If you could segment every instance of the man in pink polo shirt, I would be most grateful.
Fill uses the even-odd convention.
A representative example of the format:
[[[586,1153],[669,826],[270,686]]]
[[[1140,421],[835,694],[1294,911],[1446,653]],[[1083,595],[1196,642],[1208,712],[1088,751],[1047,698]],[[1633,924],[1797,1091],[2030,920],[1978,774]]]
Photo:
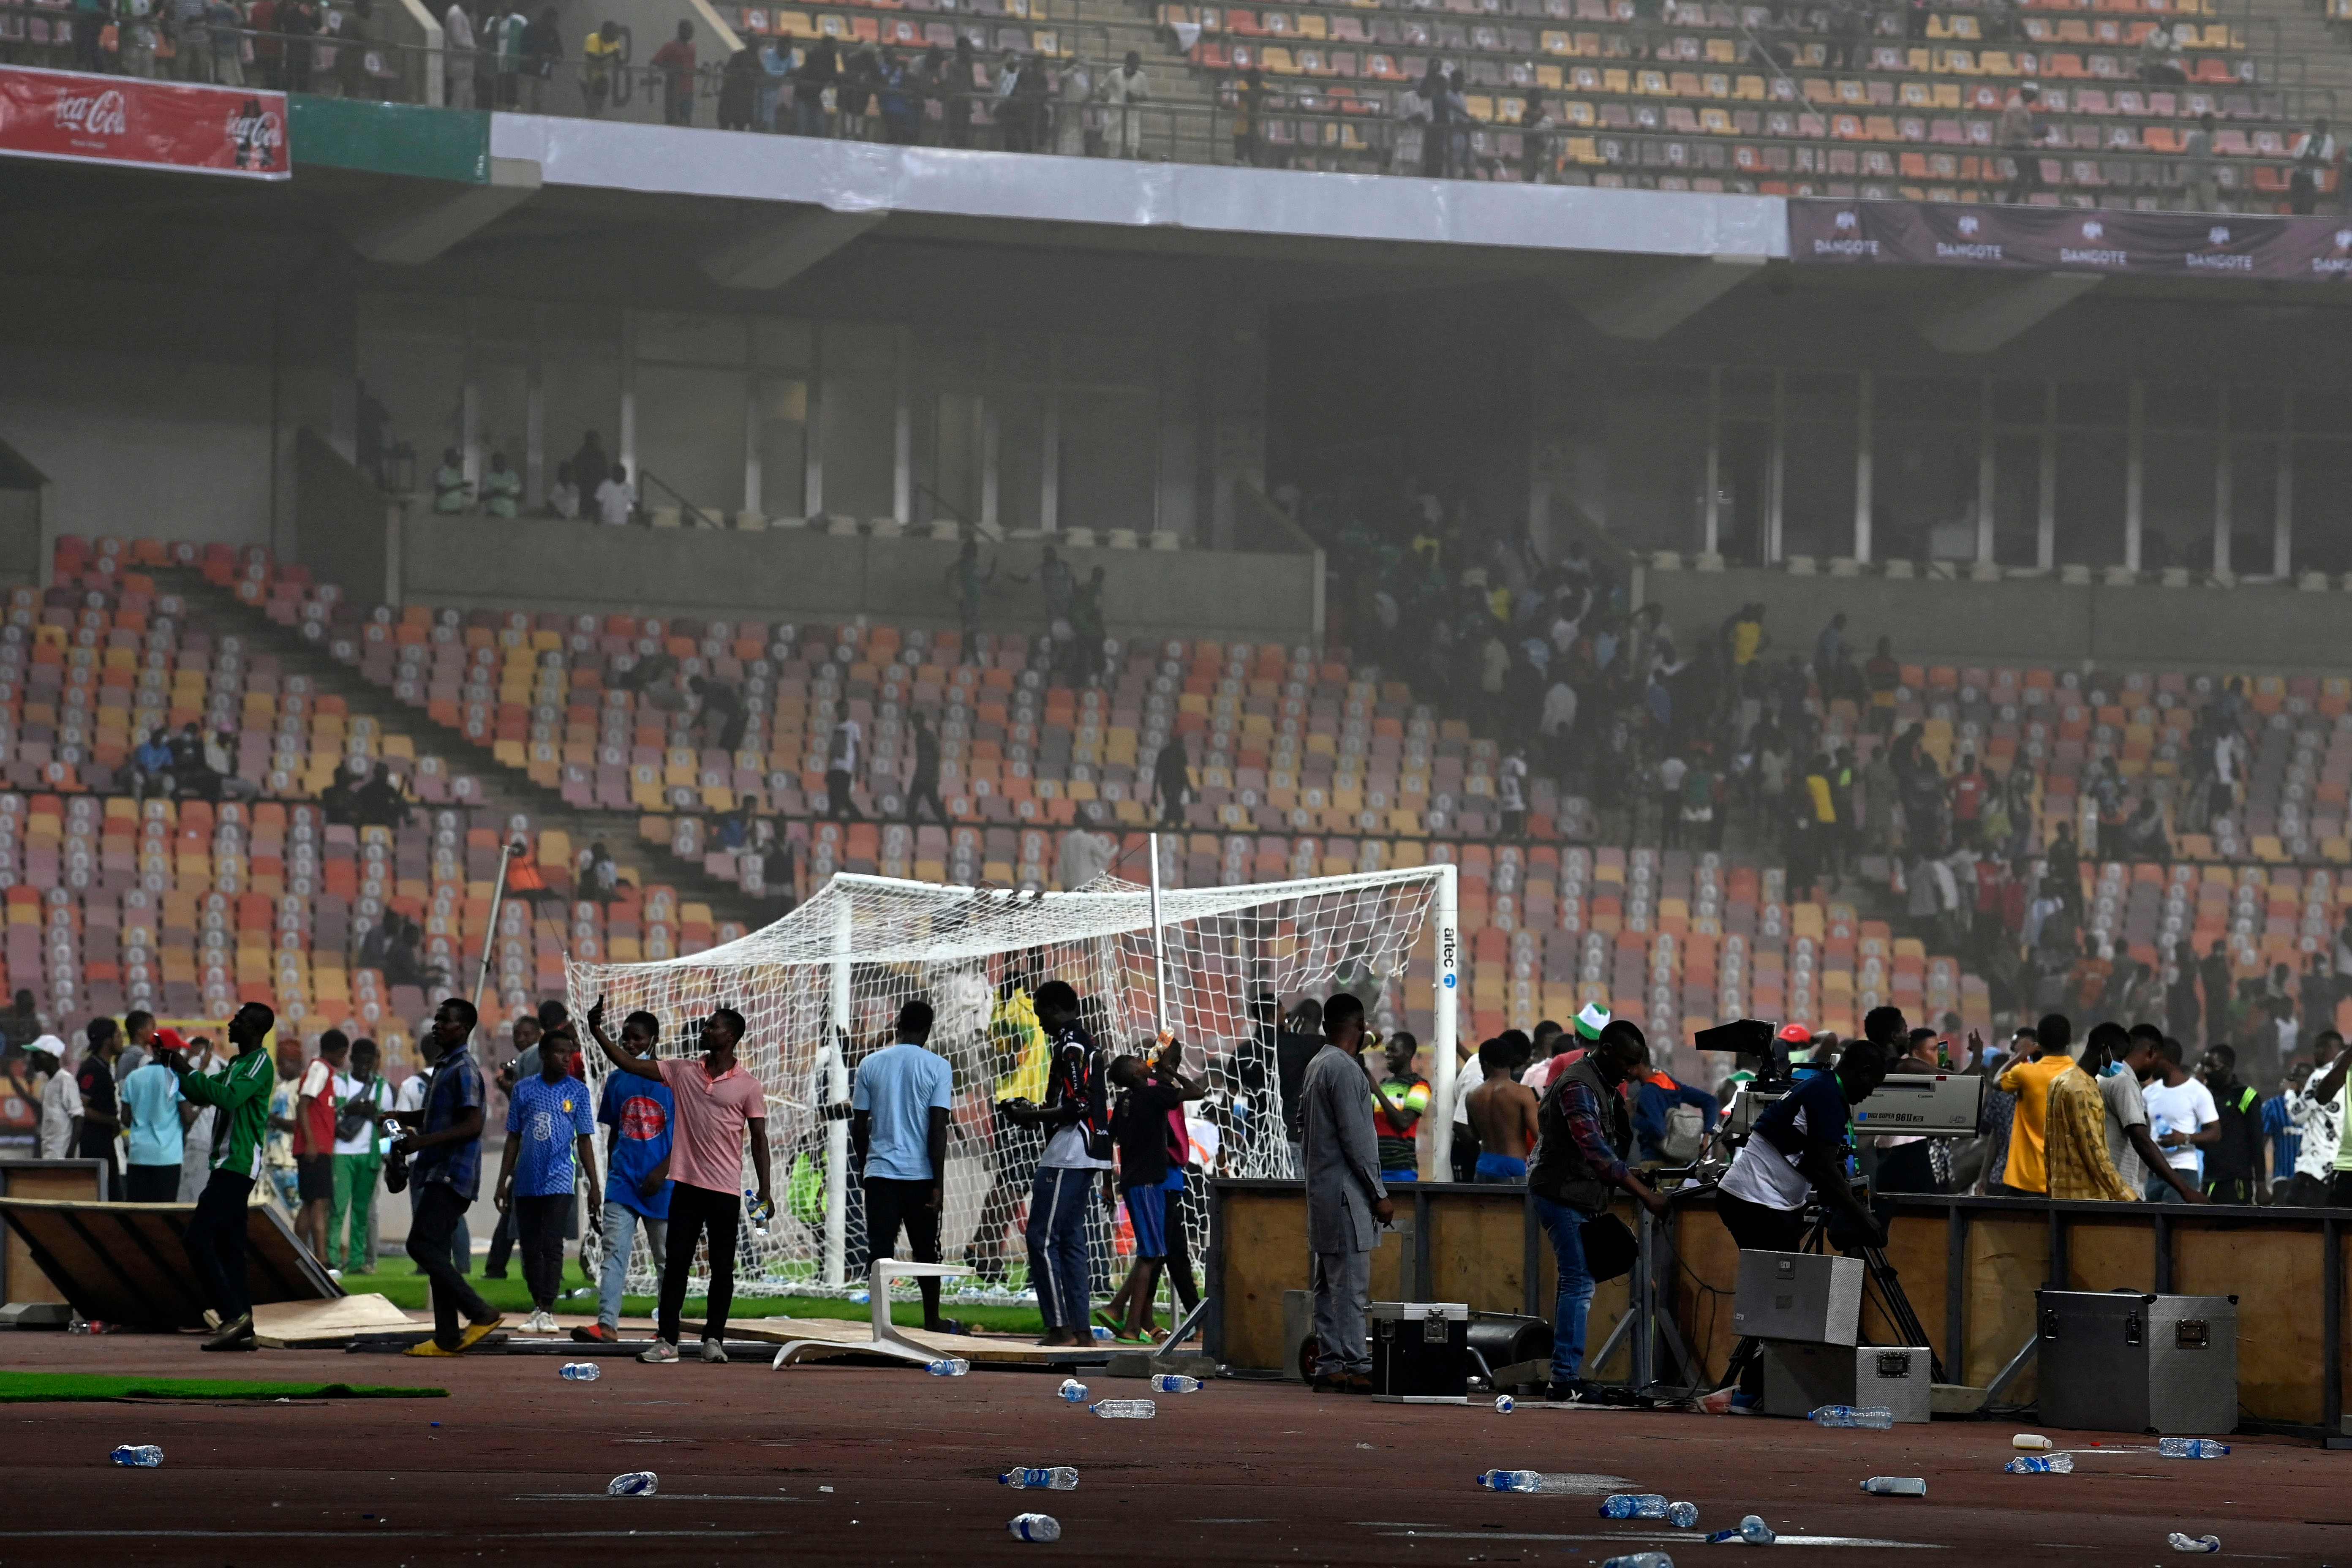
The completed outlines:
[[[733,1008],[720,1008],[701,1024],[701,1059],[640,1058],[614,1042],[602,1026],[604,1003],[601,997],[588,1016],[593,1033],[616,1068],[668,1085],[677,1104],[669,1171],[672,1183],[668,1235],[659,1298],[656,1342],[638,1358],[651,1363],[679,1360],[680,1314],[697,1245],[708,1230],[710,1278],[700,1354],[705,1363],[725,1363],[724,1334],[733,1286],[737,1230],[740,1215],[743,1134],[748,1124],[759,1205],[764,1212],[772,1208],[763,1089],[737,1061],[736,1050],[746,1026]]]

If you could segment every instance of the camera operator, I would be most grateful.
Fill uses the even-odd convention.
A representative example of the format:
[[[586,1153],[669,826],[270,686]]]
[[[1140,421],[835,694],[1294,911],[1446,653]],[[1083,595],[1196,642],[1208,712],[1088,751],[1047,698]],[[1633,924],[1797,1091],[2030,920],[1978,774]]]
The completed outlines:
[[[1833,1069],[1800,1074],[1791,1090],[1756,1118],[1752,1133],[1735,1158],[1717,1194],[1717,1212],[1742,1250],[1793,1251],[1799,1249],[1804,1227],[1802,1215],[1810,1197],[1817,1193],[1832,1212],[1833,1241],[1842,1234],[1876,1247],[1885,1245],[1882,1228],[1857,1198],[1844,1171],[1849,1110],[1876,1090],[1888,1074],[1890,1053],[1886,1041],[1903,1039],[1906,1026],[1899,1010],[1883,1006],[1867,1015],[1864,1038],[1847,1046]]]

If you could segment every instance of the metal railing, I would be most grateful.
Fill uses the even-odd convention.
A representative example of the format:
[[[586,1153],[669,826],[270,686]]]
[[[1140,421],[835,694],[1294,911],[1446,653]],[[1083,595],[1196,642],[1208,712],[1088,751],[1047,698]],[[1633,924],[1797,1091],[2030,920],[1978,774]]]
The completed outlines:
[[[1282,77],[1265,81],[1248,108],[1238,79],[1228,74],[1212,102],[1105,102],[1101,72],[1076,58],[1022,56],[1025,89],[1003,93],[993,63],[981,61],[982,87],[950,88],[923,62],[956,68],[956,57],[927,48],[874,46],[877,65],[909,72],[912,81],[837,80],[802,99],[799,83],[781,72],[787,40],[761,39],[727,65],[657,66],[635,60],[628,38],[608,63],[562,52],[538,56],[431,48],[370,37],[365,22],[346,18],[344,32],[308,35],[175,30],[164,20],[122,26],[121,64],[153,75],[393,101],[719,128],[860,141],[1167,162],[1638,186],[1807,190],[1870,185],[1963,188],[1989,195],[2010,182],[2011,151],[1979,143],[1838,137],[1837,120],[1988,118],[1986,111],[1780,99],[1728,101],[1480,84],[1472,90],[1507,114],[1517,104],[1594,105],[1592,121],[1526,132],[1506,120],[1471,121],[1440,128],[1396,117],[1411,86]],[[2070,124],[2141,121],[2111,115],[2047,115],[2062,142],[2035,149],[2062,195],[2171,201],[2189,183],[2179,154],[2064,144]],[[1668,106],[1817,117],[1831,128],[1821,135],[1665,128]],[[2223,190],[2238,202],[2269,209],[2279,193],[2255,191],[2256,170],[2271,170],[2282,188],[2292,161],[2284,153],[2217,158]],[[2335,91],[2248,84],[2236,89],[2272,100],[2284,120],[2294,97],[2331,112]],[[1976,161],[1974,174],[1901,172],[1904,154]],[[959,22],[998,36],[1080,31],[1075,25]],[[73,46],[0,38],[0,58],[51,55]],[[1614,63],[1630,71],[1675,66],[1630,56]]]

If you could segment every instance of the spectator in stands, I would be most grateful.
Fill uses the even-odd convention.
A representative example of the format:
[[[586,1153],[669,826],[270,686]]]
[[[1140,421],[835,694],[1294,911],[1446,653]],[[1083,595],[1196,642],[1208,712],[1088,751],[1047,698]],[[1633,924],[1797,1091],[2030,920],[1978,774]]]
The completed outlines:
[[[2143,795],[2131,816],[2116,829],[2117,847],[2126,859],[2168,864],[2171,858],[2170,845],[2158,803],[2152,796]]]
[[[1415,115],[1426,128],[1422,134],[1421,172],[1424,177],[1442,178],[1449,174],[1447,161],[1451,147],[1449,85],[1440,63],[1432,58],[1423,79],[1414,85],[1411,97],[1419,101]]]
[[[25,987],[15,992],[9,1009],[0,1015],[0,1032],[10,1045],[26,1048],[46,1032],[33,993]]]
[[[681,19],[677,24],[675,37],[656,49],[649,62],[652,68],[659,73],[663,88],[665,122],[677,127],[692,124],[697,58],[693,22]]]
[[[862,753],[862,729],[849,715],[846,701],[837,700],[833,705],[833,721],[828,742],[826,773],[827,816],[835,820],[858,820],[852,796],[852,788]]]
[[[1531,184],[1549,183],[1557,166],[1553,142],[1558,124],[1551,115],[1541,90],[1531,91],[1520,118],[1521,154],[1521,182]]]
[[[389,763],[377,763],[372,779],[354,796],[354,820],[358,826],[381,826],[396,829],[406,823],[413,810],[406,799],[402,785],[393,773]]]
[[[2045,188],[2038,150],[2048,137],[2039,111],[2039,88],[2029,82],[2009,100],[1998,121],[1996,135],[1997,145],[2010,153],[2013,171],[1999,199],[2011,204],[2029,201],[2032,195]]]
[[[867,141],[874,95],[880,79],[879,67],[871,44],[863,44],[852,52],[844,66],[842,79],[836,89],[837,136],[844,140]]]
[[[521,102],[520,106],[528,112],[543,112],[548,87],[564,57],[557,10],[551,6],[543,7],[537,20],[528,24],[521,34]]]
[[[512,519],[519,515],[522,493],[521,475],[508,467],[505,453],[495,450],[491,455],[489,468],[481,484],[480,492],[485,512],[495,517]]]
[[[134,799],[143,800],[150,796],[168,796],[173,788],[173,754],[164,738],[164,733],[160,728],[150,731],[131,756],[131,782]]]
[[[1103,93],[1109,109],[1109,144],[1114,156],[1131,159],[1142,155],[1143,119],[1139,106],[1150,97],[1148,79],[1142,69],[1139,52],[1131,49],[1105,79]]]
[[[741,697],[735,687],[716,677],[689,676],[688,685],[701,704],[693,724],[707,743],[730,754],[740,749],[748,722]]]
[[[465,511],[471,499],[472,488],[464,472],[462,458],[457,447],[446,447],[442,462],[434,476],[434,509],[436,513],[452,514]]]
[[[919,141],[919,119],[922,100],[920,91],[905,60],[895,49],[884,49],[879,59],[879,110],[887,142],[898,145],[916,145]]]
[[[583,882],[586,896],[600,903],[609,903],[617,894],[619,880],[617,867],[603,841],[595,841],[590,847],[587,871]]]
[[[614,462],[609,472],[593,491],[599,524],[610,526],[625,526],[633,521],[636,501],[625,463]]]
[[[582,494],[574,477],[574,468],[569,461],[559,461],[554,482],[549,492],[546,506],[547,515],[560,520],[575,521],[581,516]]]
[[[618,24],[608,19],[583,41],[582,68],[583,111],[587,118],[599,118],[613,91],[614,74],[621,67],[624,47]]]
[[[971,126],[974,102],[980,90],[979,66],[969,37],[958,36],[951,55],[941,62],[935,48],[928,54],[932,63],[929,75],[942,103],[947,145],[952,148],[969,148],[971,143]]]
[[[2179,62],[2180,47],[2168,25],[2159,21],[2150,26],[2142,38],[2138,52],[2138,72],[2141,81],[2152,84],[2183,84],[2187,79]]]
[[[830,37],[820,37],[806,51],[793,79],[794,109],[794,133],[805,137],[826,137],[830,132],[824,117],[824,92],[837,84],[843,73],[838,48]]]
[[[2330,132],[2326,118],[2315,118],[2311,128],[2297,138],[2292,149],[2294,166],[2290,175],[2289,195],[2291,211],[2298,215],[2315,214],[2319,197],[2336,171],[2338,156],[2337,142]]]
[[[919,809],[928,805],[935,820],[944,825],[948,819],[939,792],[940,757],[939,738],[930,726],[927,713],[918,709],[912,715],[912,763],[905,796],[907,816],[910,821],[916,818]]]
[[[441,17],[444,37],[445,63],[445,106],[453,109],[474,109],[474,84],[476,39],[472,21],[462,0],[453,0]]]
[[[1232,84],[1234,110],[1232,121],[1233,160],[1237,165],[1256,166],[1261,160],[1262,114],[1265,89],[1261,67],[1253,62]]]
[[[2183,142],[2184,160],[2178,174],[2184,211],[2216,213],[2226,210],[2220,198],[2215,148],[2216,119],[2210,110],[2200,113],[2196,127],[2189,132]]]
[[[1153,789],[1163,826],[1181,826],[1184,821],[1184,810],[1193,797],[1189,756],[1181,737],[1171,733],[1154,761]]]

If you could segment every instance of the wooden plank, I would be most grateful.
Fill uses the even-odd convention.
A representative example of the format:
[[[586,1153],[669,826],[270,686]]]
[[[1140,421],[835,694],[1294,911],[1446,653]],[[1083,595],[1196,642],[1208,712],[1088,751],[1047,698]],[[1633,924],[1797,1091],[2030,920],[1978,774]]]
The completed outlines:
[[[1475,1310],[1517,1313],[1523,1310],[1525,1290],[1523,1230],[1524,1197],[1519,1188],[1496,1187],[1491,1195],[1450,1194],[1433,1199],[1431,1207],[1431,1279],[1427,1296],[1431,1300],[1465,1302]]]
[[[1683,1267],[1677,1270],[1674,1289],[1677,1319],[1693,1351],[1712,1373],[1720,1375],[1738,1341],[1731,1323],[1738,1271],[1738,1249],[1712,1207],[1679,1203],[1674,1208],[1675,1243]]]
[[[0,1161],[0,1195],[69,1201],[101,1202],[105,1196],[103,1167],[98,1161]],[[0,1243],[0,1302],[64,1304],[68,1299],[40,1268],[25,1240],[13,1229],[5,1229]]]
[[[1228,1365],[1272,1371],[1282,1366],[1282,1298],[1284,1290],[1307,1289],[1310,1277],[1303,1199],[1297,1191],[1233,1190],[1224,1194],[1223,1352]]]
[[[380,1294],[365,1293],[322,1300],[257,1304],[254,1312],[256,1338],[263,1345],[282,1348],[295,1345],[342,1343],[357,1333],[407,1330],[430,1331],[430,1316],[413,1318]]]
[[[1950,1372],[1953,1363],[1952,1348],[1945,1343],[1948,1258],[1947,1216],[1940,1211],[1895,1214],[1884,1254],[1912,1309],[1925,1330],[1930,1346]],[[1868,1303],[1861,1320],[1865,1341],[1885,1345],[1898,1345],[1905,1338],[1886,1317],[1874,1289],[1865,1294]]]
[[[0,1212],[10,1230],[49,1260],[49,1272],[68,1301],[87,1318],[160,1329],[201,1327],[201,1293],[186,1257],[183,1233],[194,1205],[105,1204],[0,1197]],[[255,1205],[247,1208],[247,1282],[255,1303],[339,1298],[343,1291],[313,1260],[273,1208]]]
[[[2245,1413],[2258,1419],[2315,1424],[2321,1419],[2321,1384],[2315,1373],[2324,1357],[2323,1326],[2313,1306],[2322,1300],[2322,1254],[2318,1224],[2266,1223],[2259,1226],[2198,1223],[2195,1210],[2183,1208],[2173,1215],[2174,1290],[2188,1295],[2234,1295],[2239,1299],[2238,1366],[2240,1403]]]
[[[1045,1347],[1015,1339],[979,1335],[950,1335],[902,1327],[898,1331],[919,1348],[979,1363],[1049,1366],[1072,1357],[1072,1347]],[[729,1321],[728,1339],[779,1344],[794,1340],[814,1340],[841,1345],[845,1351],[873,1342],[870,1321],[769,1317]],[[1077,1355],[1099,1360],[1102,1351],[1078,1349]]]
[[[1979,1211],[1972,1217],[1967,1238],[1968,1279],[1966,1343],[1957,1381],[1975,1386],[1986,1386],[2036,1330],[2034,1293],[2047,1279],[2049,1265],[2047,1214],[2038,1210]],[[2006,1397],[2020,1404],[2033,1397],[2032,1369],[2029,1366],[2007,1392]]]
[[[2112,1221],[2087,1219],[2073,1215],[2066,1219],[2067,1289],[2102,1292],[2116,1289],[2154,1290],[2156,1276],[2155,1229],[2144,1217],[2135,1215]]]

